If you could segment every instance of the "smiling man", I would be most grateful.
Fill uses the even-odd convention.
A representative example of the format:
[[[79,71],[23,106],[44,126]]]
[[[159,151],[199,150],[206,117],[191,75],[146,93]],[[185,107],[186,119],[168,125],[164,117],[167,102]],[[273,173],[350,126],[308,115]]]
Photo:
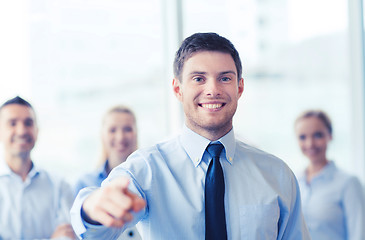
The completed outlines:
[[[64,182],[52,176],[45,171],[35,166],[31,158],[31,152],[36,142],[38,134],[38,128],[35,113],[31,105],[26,101],[18,96],[4,103],[0,108],[0,140],[3,146],[4,155],[0,159],[0,239],[48,239],[53,238],[74,239],[75,235],[69,222],[69,215],[68,211],[72,203],[72,192],[70,186]]]
[[[297,182],[292,172],[282,160],[250,146],[236,139],[233,129],[232,120],[244,87],[241,62],[238,53],[230,41],[214,33],[197,33],[185,39],[176,54],[174,65],[173,91],[178,100],[182,103],[185,115],[185,125],[181,135],[171,140],[135,152],[122,164],[114,169],[103,183],[101,188],[91,188],[82,190],[75,201],[71,212],[73,227],[80,238],[95,239],[115,239],[127,227],[136,223],[143,239],[220,239],[310,239],[301,211],[300,195]]]

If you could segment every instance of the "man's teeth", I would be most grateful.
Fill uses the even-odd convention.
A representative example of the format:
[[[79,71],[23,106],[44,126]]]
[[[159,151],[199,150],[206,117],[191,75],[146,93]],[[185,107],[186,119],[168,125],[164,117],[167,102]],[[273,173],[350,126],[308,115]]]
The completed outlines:
[[[216,109],[222,107],[223,104],[202,104],[202,107],[205,108],[212,109]]]
[[[21,143],[26,143],[29,141],[26,139],[17,139],[14,141]]]

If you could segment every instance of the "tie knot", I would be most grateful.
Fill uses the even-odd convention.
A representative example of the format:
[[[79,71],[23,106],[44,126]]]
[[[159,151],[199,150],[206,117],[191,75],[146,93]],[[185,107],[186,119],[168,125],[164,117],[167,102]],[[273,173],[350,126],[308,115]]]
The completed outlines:
[[[224,147],[223,146],[221,143],[216,143],[218,144],[212,144],[208,145],[207,149],[206,149],[207,151],[212,157],[213,158],[219,157]]]

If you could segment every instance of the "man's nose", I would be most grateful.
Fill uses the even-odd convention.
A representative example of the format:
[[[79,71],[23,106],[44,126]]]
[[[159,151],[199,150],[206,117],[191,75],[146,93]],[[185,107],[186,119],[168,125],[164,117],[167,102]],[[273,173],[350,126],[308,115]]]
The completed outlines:
[[[206,94],[212,96],[216,96],[221,94],[221,87],[219,83],[220,82],[215,79],[209,79],[208,81],[207,79],[206,86]]]
[[[16,126],[16,132],[18,135],[22,135],[27,132],[27,126],[24,125],[26,124],[18,123]]]

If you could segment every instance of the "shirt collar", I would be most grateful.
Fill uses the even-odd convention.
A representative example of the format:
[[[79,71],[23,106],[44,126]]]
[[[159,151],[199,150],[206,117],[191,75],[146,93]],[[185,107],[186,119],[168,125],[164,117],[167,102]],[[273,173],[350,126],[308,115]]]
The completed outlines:
[[[32,167],[29,173],[28,174],[27,178],[30,178],[31,179],[36,176],[40,173],[40,169],[34,165],[33,161],[32,163]]]
[[[182,133],[180,140],[183,147],[195,166],[199,165],[202,159],[207,146],[211,143],[219,142],[223,144],[224,148],[223,152],[226,160],[231,164],[233,163],[233,159],[236,146],[235,142],[235,138],[233,128],[225,135],[216,141],[211,141],[202,136],[201,136],[190,129],[185,125],[184,125]]]
[[[13,174],[15,174],[10,168],[7,164],[5,160],[3,158],[0,162],[0,176],[9,176]],[[35,166],[33,162],[32,163],[32,167],[27,176],[27,178],[31,178],[30,179],[34,177],[40,173],[40,169]]]
[[[99,172],[99,177],[100,179],[104,179],[108,176],[107,172],[108,160],[106,160],[104,164],[97,169],[98,174]]]
[[[329,161],[318,174],[314,177],[313,176],[312,182],[313,180],[326,179],[330,179],[334,176],[333,175],[337,168],[334,162],[333,161]],[[306,168],[305,170],[298,174],[298,180],[302,182],[307,182],[307,172],[306,174],[307,170]]]
[[[323,168],[315,178],[319,179],[323,178],[321,179],[328,179],[332,178],[333,175],[336,169],[336,166],[334,162],[333,161],[329,161],[326,166],[323,167]]]
[[[0,176],[4,176],[9,175],[13,172],[11,170],[4,159],[1,159],[0,164]]]

